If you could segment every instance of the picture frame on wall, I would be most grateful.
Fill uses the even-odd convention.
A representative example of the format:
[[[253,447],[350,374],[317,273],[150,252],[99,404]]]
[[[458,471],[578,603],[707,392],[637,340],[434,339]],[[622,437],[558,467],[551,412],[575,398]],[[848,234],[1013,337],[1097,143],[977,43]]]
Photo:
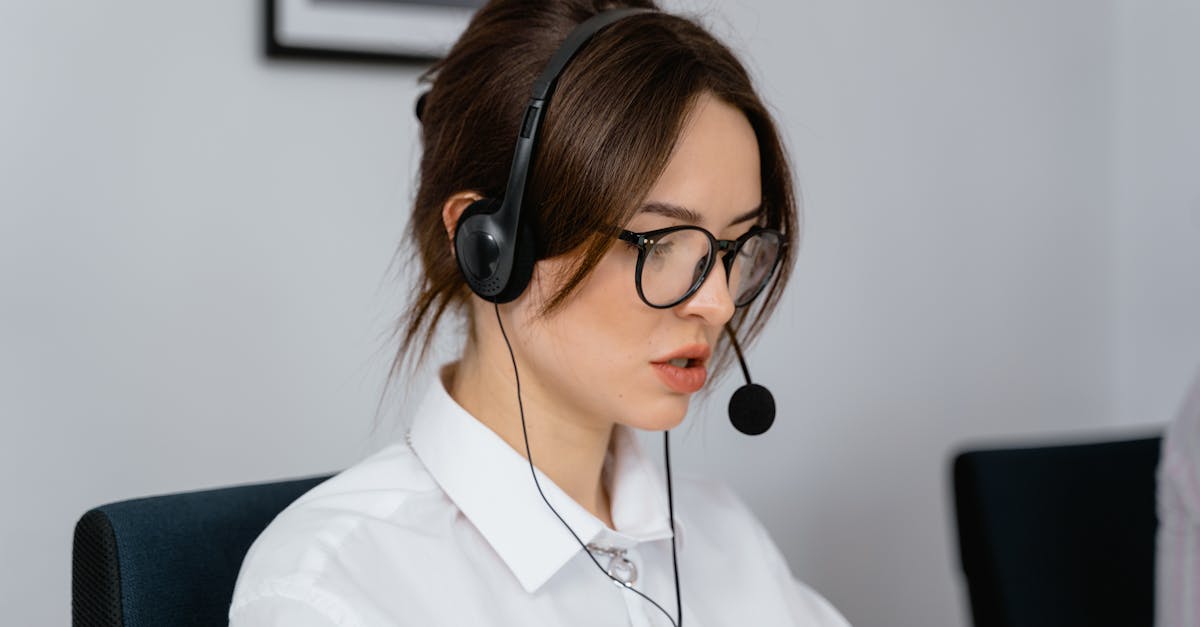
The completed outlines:
[[[484,0],[263,0],[265,4],[266,50],[267,57],[409,63],[430,62],[443,56],[462,32],[476,9],[483,4]]]

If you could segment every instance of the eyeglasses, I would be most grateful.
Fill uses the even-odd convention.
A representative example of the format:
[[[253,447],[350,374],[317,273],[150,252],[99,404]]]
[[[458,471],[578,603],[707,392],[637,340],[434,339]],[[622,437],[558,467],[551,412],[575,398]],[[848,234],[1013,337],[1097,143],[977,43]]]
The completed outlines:
[[[685,301],[701,287],[714,266],[717,253],[721,252],[728,285],[735,307],[743,307],[753,301],[770,280],[787,244],[781,231],[756,226],[736,240],[720,240],[701,226],[679,225],[641,233],[623,230],[618,238],[637,248],[638,254],[635,277],[638,294],[645,303],[654,308],[669,308]]]

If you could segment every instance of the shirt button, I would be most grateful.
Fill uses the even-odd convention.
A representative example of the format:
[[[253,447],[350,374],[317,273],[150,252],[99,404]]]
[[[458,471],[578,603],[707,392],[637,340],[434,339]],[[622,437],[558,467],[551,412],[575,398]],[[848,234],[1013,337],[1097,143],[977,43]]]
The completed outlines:
[[[586,548],[598,559],[609,558],[605,570],[608,575],[626,586],[632,587],[637,582],[638,570],[636,564],[626,554],[628,550],[623,548],[600,546],[594,543],[589,543]]]
[[[615,578],[627,586],[632,586],[636,583],[638,572],[635,564],[623,555],[618,555],[613,557],[608,566],[607,571],[609,575]]]

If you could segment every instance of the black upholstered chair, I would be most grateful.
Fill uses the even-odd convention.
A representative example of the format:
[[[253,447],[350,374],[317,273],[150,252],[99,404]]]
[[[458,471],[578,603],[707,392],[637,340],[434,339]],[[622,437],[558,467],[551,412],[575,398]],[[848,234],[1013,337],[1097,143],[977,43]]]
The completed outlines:
[[[975,627],[1089,626],[1151,627],[1152,623],[1156,520],[1156,473],[1161,438],[1150,438],[1082,444],[965,451],[954,457],[953,474],[960,552]]]
[[[249,546],[273,518],[290,503],[331,475],[325,475],[284,481],[246,485],[134,499],[104,505],[86,512],[77,523],[73,537],[72,612],[74,627],[159,627],[176,626],[223,627],[228,624],[227,613],[240,565]]]

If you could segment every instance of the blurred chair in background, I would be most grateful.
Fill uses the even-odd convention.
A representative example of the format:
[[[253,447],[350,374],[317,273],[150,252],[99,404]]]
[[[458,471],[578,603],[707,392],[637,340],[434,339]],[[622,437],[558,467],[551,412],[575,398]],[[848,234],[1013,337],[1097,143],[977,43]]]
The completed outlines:
[[[223,627],[228,624],[227,612],[243,557],[255,539],[282,509],[331,475],[320,476],[142,498],[103,505],[86,512],[77,523],[74,531],[72,586],[72,614],[74,627],[153,627],[174,626]]]
[[[975,627],[1088,626],[1151,627],[1153,618],[1156,515],[1155,484],[1161,437],[1083,444],[965,451],[953,460],[953,484],[957,512],[959,547]]]

